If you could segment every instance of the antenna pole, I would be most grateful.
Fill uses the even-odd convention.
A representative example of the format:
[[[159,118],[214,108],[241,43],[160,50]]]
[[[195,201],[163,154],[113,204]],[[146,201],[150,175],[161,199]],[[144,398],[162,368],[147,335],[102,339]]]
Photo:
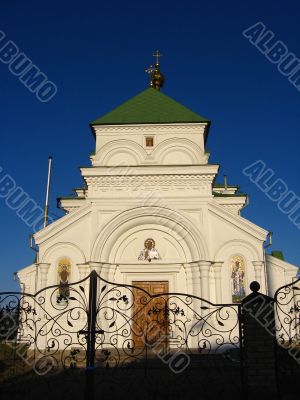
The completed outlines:
[[[50,186],[52,167],[52,158],[51,155],[48,159],[48,174],[47,183],[46,196],[44,214],[44,222],[43,227],[45,228],[47,225],[48,221],[49,203]]]

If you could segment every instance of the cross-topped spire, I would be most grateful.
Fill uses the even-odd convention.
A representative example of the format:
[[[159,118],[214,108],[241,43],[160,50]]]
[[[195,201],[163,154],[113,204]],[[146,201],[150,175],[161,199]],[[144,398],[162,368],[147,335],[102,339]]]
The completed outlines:
[[[160,67],[159,60],[162,55],[158,50],[152,55],[156,58],[156,62],[155,66],[152,65],[151,64],[149,68],[144,71],[149,74],[150,78],[150,87],[152,87],[158,90],[159,90],[163,87],[164,83],[164,76],[160,71]]]
[[[159,66],[159,60],[161,56],[162,58],[162,54],[158,51],[160,50],[156,50],[156,51],[153,55],[154,58],[155,56],[156,60],[156,65]]]

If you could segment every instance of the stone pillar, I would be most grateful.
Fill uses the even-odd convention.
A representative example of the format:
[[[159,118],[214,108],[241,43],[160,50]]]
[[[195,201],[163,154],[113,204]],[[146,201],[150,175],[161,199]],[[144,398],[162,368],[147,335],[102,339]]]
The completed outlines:
[[[31,287],[30,283],[28,283],[26,284],[20,281],[21,288],[23,285],[23,291],[22,289],[23,294],[26,293],[31,293],[33,292]]]
[[[255,279],[261,286],[263,282],[262,281],[263,261],[253,261],[252,263],[254,267],[255,275]]]
[[[223,263],[224,262],[215,262],[213,265],[214,274],[215,278],[215,282],[216,298],[216,302],[217,304],[221,304],[222,302],[222,292],[221,275],[221,271]]]
[[[90,271],[90,265],[88,263],[85,263],[81,264],[77,264],[79,273],[79,279],[82,280],[85,278],[86,278]]]
[[[49,269],[51,264],[49,263],[39,263],[38,266],[40,273],[40,289],[43,289],[50,285],[47,285],[47,277]]]
[[[40,288],[38,289],[44,289],[48,286],[50,286],[47,282],[47,278],[49,269],[51,264],[49,263],[40,263],[38,264],[38,268],[40,275]],[[51,315],[52,309],[50,305],[50,297],[54,289],[53,288],[50,290],[42,291],[41,293],[41,297],[44,297],[45,301],[43,307],[48,308],[48,311]],[[43,336],[43,335],[38,334],[36,338],[36,345],[41,347],[42,348],[46,348],[47,346],[47,335]],[[40,320],[36,322],[36,326],[38,333],[44,322],[43,309],[42,307],[38,307],[37,313]]]
[[[211,265],[211,262],[207,261],[201,261],[197,264],[199,264],[200,273],[201,293],[201,297],[205,300],[209,301],[210,298],[209,293],[209,273]]]
[[[192,286],[193,288],[192,293],[194,296],[203,297],[201,294],[200,279],[199,264],[196,262],[191,262],[190,265],[192,276]]]
[[[193,294],[193,278],[192,271],[190,263],[184,263],[183,266],[185,270],[186,276],[187,293],[189,294]],[[200,279],[200,274],[199,277]],[[199,284],[200,286],[200,281]]]
[[[98,262],[89,262],[89,264],[91,272],[94,271],[96,271],[97,274],[101,276],[102,265],[103,265],[102,263]]]
[[[102,264],[101,273],[101,278],[107,280],[105,281],[109,281],[110,275],[109,277],[110,273],[111,264],[110,264],[104,263],[106,264]]]
[[[90,270],[91,272],[94,271],[98,274],[97,275],[101,277],[102,269],[103,264],[99,262],[89,262]],[[100,284],[101,286],[101,281],[98,277],[97,279],[97,292],[99,296]]]
[[[118,265],[116,264],[112,264],[111,267],[110,272],[109,279],[113,284],[115,280],[115,276]]]
[[[187,293],[201,298],[200,277],[199,266],[197,262],[192,263],[187,263],[183,264],[185,269],[187,280]],[[193,298],[191,308],[187,307],[186,313],[187,317],[190,321],[187,325],[187,329],[196,329],[198,321],[195,317],[194,312],[193,314],[193,309],[197,310],[198,313],[201,313],[201,309],[202,301],[197,299]],[[198,349],[198,340],[197,336],[189,335],[187,344],[190,349]],[[175,326],[175,335],[180,334],[179,330]]]
[[[77,264],[79,272],[79,277],[80,281],[84,279],[85,279],[82,284],[85,290],[86,296],[88,295],[88,285],[89,281],[90,280],[86,279],[90,272],[90,265],[87,263],[83,263],[85,264]]]
[[[277,387],[276,370],[276,361],[274,345],[274,337],[275,333],[274,324],[275,317],[273,299],[263,294],[259,293],[260,286],[258,282],[252,282],[250,288],[253,292],[244,299],[241,304],[242,312],[243,348],[243,364],[244,362],[243,375],[244,380],[243,385],[248,400],[255,400],[259,398],[277,398],[278,391]]]

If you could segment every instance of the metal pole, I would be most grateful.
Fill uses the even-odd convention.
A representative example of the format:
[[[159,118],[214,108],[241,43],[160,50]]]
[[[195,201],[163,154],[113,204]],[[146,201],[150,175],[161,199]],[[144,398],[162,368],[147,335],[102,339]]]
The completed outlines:
[[[48,159],[48,176],[47,181],[46,198],[45,202],[44,219],[44,223],[43,227],[45,228],[47,226],[48,220],[49,203],[50,185],[51,176],[52,168],[52,158],[51,155]]]
[[[269,239],[269,244],[268,242],[265,246],[263,243],[263,255],[264,269],[264,273],[266,293],[268,295],[270,295],[269,292],[267,277],[267,271],[266,262],[267,264],[266,257],[266,249],[271,246],[272,246],[272,240],[273,232],[268,232],[267,238]]]
[[[246,381],[245,370],[244,349],[243,331],[242,326],[242,321],[243,317],[242,312],[242,305],[238,303],[238,319],[239,339],[239,356],[240,372],[241,392],[240,390],[241,400],[243,400],[247,399]]]
[[[97,300],[97,273],[93,270],[90,276],[89,301],[88,321],[87,338],[87,349],[86,372],[86,377],[85,400],[94,400],[94,379],[95,357],[95,351],[96,329]]]
[[[224,188],[226,192],[228,188],[228,180],[227,175],[224,175]]]

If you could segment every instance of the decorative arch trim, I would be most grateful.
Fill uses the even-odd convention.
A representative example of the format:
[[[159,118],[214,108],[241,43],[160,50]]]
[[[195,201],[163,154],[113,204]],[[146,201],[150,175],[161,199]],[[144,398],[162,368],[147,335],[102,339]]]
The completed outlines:
[[[216,251],[214,259],[216,262],[219,261],[225,261],[227,260],[223,260],[222,254],[227,253],[229,249],[232,255],[234,254],[239,255],[245,257],[245,256],[242,251],[243,247],[248,253],[249,251],[252,257],[252,261],[260,261],[261,257],[257,247],[246,241],[237,239],[233,239],[233,240],[228,241],[221,245],[217,251]]]
[[[63,249],[70,248],[76,252],[80,257],[80,263],[84,263],[86,262],[86,258],[83,251],[81,250],[79,246],[69,242],[60,242],[53,245],[46,250],[42,257],[42,258],[41,262],[46,263],[48,262],[51,257],[52,253],[57,251],[58,250]],[[67,253],[67,251],[64,251],[64,254],[60,257],[66,257],[70,258],[70,257]]]
[[[200,154],[203,153],[202,149],[198,145],[191,141],[187,139],[181,138],[171,138],[165,140],[157,145],[152,154],[153,158],[157,159],[159,163],[163,163],[164,158],[169,154],[174,151],[181,151],[188,155],[193,163],[196,163],[200,161]]]
[[[127,153],[135,159],[137,164],[143,162],[147,155],[146,151],[144,150],[142,146],[131,140],[120,139],[111,141],[103,146],[97,153],[95,157],[98,162],[105,165],[108,163],[110,158],[115,154],[119,152],[123,152]],[[99,158],[97,157],[100,152]]]
[[[204,238],[201,233],[194,225],[178,212],[167,208],[152,206],[143,206],[122,212],[107,224],[98,235],[93,245],[91,255],[91,260],[96,261],[109,262],[109,255],[115,241],[126,231],[138,225],[145,224],[155,224],[159,226],[163,225],[168,227],[183,240],[185,241],[189,249],[193,260],[208,259],[208,249]]]

